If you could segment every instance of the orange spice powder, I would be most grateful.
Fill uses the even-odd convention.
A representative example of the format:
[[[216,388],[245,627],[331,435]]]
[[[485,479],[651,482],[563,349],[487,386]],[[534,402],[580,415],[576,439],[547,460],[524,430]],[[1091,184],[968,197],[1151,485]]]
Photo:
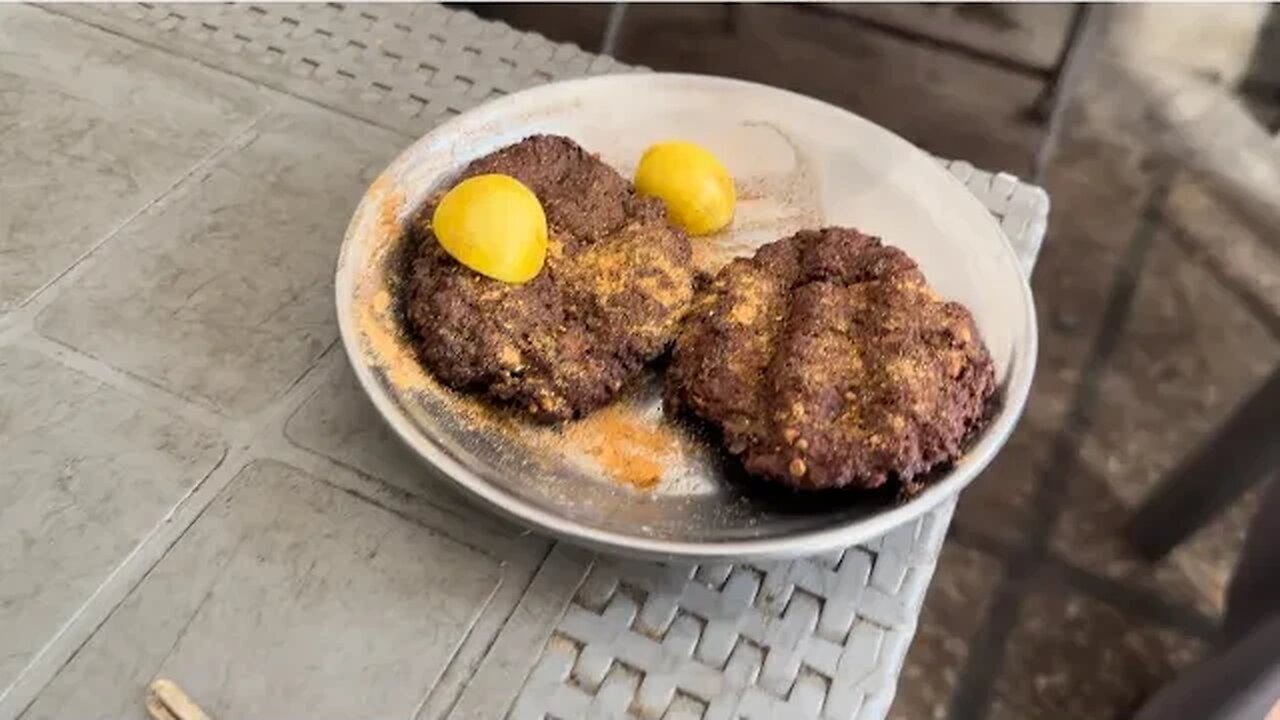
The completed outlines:
[[[378,203],[376,221],[369,242],[368,262],[356,279],[356,287],[353,305],[357,330],[362,337],[363,351],[370,364],[381,367],[393,384],[408,389],[422,389],[428,385],[427,378],[407,342],[403,338],[392,312],[392,298],[385,272],[386,257],[394,245],[402,236],[402,228],[398,218],[405,201],[403,193],[399,192],[389,178],[382,176],[370,187],[369,196]]]
[[[567,428],[566,437],[575,447],[596,461],[611,479],[628,484],[643,490],[650,490],[657,486],[663,475],[663,460],[677,450],[677,440],[669,428],[647,422],[632,408],[613,406],[599,411]]]

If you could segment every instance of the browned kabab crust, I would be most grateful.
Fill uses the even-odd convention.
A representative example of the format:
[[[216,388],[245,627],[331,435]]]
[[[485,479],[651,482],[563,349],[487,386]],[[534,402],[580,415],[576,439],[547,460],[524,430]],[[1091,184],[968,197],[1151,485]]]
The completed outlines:
[[[993,365],[966,307],[942,300],[930,289],[914,261],[903,252],[850,228],[829,228],[798,233],[760,248],[752,258],[735,260],[720,271],[706,291],[699,293],[677,339],[667,382],[668,407],[687,411],[720,429],[729,451],[741,457],[748,472],[804,490],[850,486],[873,489],[896,477],[911,492],[914,478],[960,455],[963,440],[980,423],[994,387]]]
[[[545,269],[529,283],[513,285],[487,278],[460,265],[438,245],[429,225],[439,195],[420,209],[413,223],[419,250],[408,284],[406,309],[421,360],[441,381],[455,388],[478,392],[525,410],[538,421],[553,422],[578,417],[609,402],[647,363],[665,351],[692,299],[691,245],[687,237],[666,222],[660,201],[637,195],[631,183],[568,138],[535,135],[472,162],[458,180],[482,174],[501,173],[515,177],[531,189],[543,204],[549,224],[549,248]]]

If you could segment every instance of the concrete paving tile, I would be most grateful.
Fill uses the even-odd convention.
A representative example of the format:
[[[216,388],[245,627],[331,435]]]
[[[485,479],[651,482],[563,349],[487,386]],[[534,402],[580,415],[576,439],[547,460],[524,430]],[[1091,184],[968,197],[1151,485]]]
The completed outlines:
[[[262,408],[300,377],[336,336],[332,295],[332,277],[337,251],[352,210],[368,184],[403,142],[384,131],[301,104],[277,111],[262,122],[246,145],[223,158],[214,168],[180,187],[158,206],[128,225],[78,281],[37,318],[38,331],[186,398],[204,402],[231,416],[246,416]]]
[[[963,547],[951,542],[945,546],[926,599],[916,636],[908,653],[889,720],[943,720],[947,715],[959,673],[969,659],[969,642],[982,625],[988,611],[990,598],[1000,577],[1000,567],[998,561],[975,550]]]
[[[1198,641],[1127,615],[1103,603],[1076,595],[1051,583],[1035,588],[1026,600],[1017,620],[996,683],[996,693],[986,717],[990,720],[1122,720],[1131,718],[1144,699],[1196,659],[1203,650]]]
[[[1116,547],[1112,531],[1132,507],[1269,372],[1280,357],[1280,342],[1250,310],[1165,232],[1157,238],[1117,349],[1103,377],[1100,405],[1092,426],[1083,441],[1081,455],[1085,468],[1102,482],[1079,492],[1055,531],[1054,549],[1075,562],[1109,569],[1113,563],[1099,560]],[[1212,608],[1219,605],[1249,513],[1235,510],[1224,524],[1214,525],[1200,541],[1180,549],[1173,559]],[[1116,573],[1131,565],[1114,555]],[[1096,532],[1080,531],[1088,523]]]
[[[0,350],[0,521],[0,695],[118,565],[220,461],[223,449],[218,439],[35,352],[12,346]]]
[[[34,702],[24,718],[139,717],[146,686],[155,676],[173,679],[212,717],[412,717],[501,583],[502,571],[497,561],[280,464],[261,461],[246,467]],[[434,591],[447,581],[449,594]]]
[[[463,500],[450,482],[438,476],[399,439],[381,417],[361,388],[349,365],[344,360],[331,380],[309,397],[287,422],[284,432],[291,442],[341,464],[377,478],[411,494],[421,495],[456,506]]]
[[[111,230],[181,178],[201,160],[249,124],[267,106],[266,96],[249,84],[26,5],[0,6],[0,47],[5,48],[0,76],[0,207],[0,312],[20,305],[108,235]]]

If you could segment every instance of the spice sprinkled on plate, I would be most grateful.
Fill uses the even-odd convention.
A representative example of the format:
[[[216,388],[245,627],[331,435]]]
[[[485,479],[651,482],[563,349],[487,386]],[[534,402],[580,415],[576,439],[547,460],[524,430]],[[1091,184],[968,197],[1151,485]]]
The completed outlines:
[[[612,406],[601,410],[591,416],[567,427],[565,437],[569,446],[580,451],[595,461],[610,479],[644,490],[654,489],[662,479],[665,459],[671,459],[678,451],[678,441],[671,427],[646,421],[635,408]]]

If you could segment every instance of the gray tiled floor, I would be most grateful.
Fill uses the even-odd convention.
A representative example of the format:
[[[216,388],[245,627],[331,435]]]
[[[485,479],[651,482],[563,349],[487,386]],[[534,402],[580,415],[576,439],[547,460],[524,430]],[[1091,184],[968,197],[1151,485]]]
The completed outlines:
[[[359,386],[354,374],[343,361],[336,370],[338,377],[333,384],[323,387],[305,401],[288,421],[285,427],[286,438],[300,447],[382,480],[406,492],[422,495],[432,502],[456,507],[463,500],[447,482],[435,477],[390,430]]]
[[[137,689],[158,675],[171,678],[199,700],[212,716],[287,715],[302,707],[316,708],[331,717],[412,717],[494,594],[502,577],[499,564],[488,557],[276,462],[257,462],[246,467],[48,687],[24,718],[127,717],[139,707]],[[253,675],[231,671],[244,663],[261,670]],[[447,596],[431,589],[444,581],[453,589]]]
[[[11,346],[0,349],[0,503],[0,573],[6,581],[0,595],[0,633],[6,651],[0,655],[0,687],[7,687],[40,649],[75,614],[119,564],[220,461],[225,451],[215,434],[203,432],[29,349]]]
[[[5,196],[0,215],[0,311],[21,304],[104,238],[105,234],[182,177],[201,159],[248,125],[265,105],[251,85],[207,70],[174,66],[161,54],[34,9],[9,7],[0,26],[0,46],[5,48],[4,70],[0,74],[0,165],[5,168],[0,190]],[[57,45],[63,50],[55,55],[46,50]]]
[[[338,250],[330,233],[347,221],[350,207],[400,147],[393,135],[301,104],[287,104],[260,121],[210,166],[121,231],[108,248],[94,257],[92,266],[37,319],[37,328],[45,335],[189,399],[204,401],[228,416],[243,417],[261,409],[296,381],[338,334],[332,314],[332,271]]]
[[[0,255],[23,262],[35,232],[42,243],[36,282],[12,285],[0,269],[0,292],[26,304],[0,309],[0,571],[15,594],[0,596],[0,717],[135,716],[144,685],[159,671],[179,677],[217,716],[236,717],[245,708],[324,707],[327,712],[436,717],[452,706],[500,633],[507,644],[551,625],[557,607],[515,607],[531,582],[550,598],[565,596],[586,560],[563,551],[544,564],[550,542],[414,484],[417,468],[345,465],[324,441],[324,383],[338,379],[346,360],[334,348],[331,278],[337,237],[362,191],[407,138],[40,9],[0,5],[0,38],[21,52],[0,55],[0,131],[13,173],[2,180]],[[286,440],[280,430],[309,396],[292,429],[319,454]],[[431,605],[428,589],[448,581],[453,601]],[[210,664],[225,670],[249,663],[267,673],[209,673]],[[58,130],[67,116],[85,131],[42,133],[41,122]],[[504,669],[485,665],[481,671],[497,687]],[[417,494],[408,494],[364,472],[383,474]],[[184,142],[199,152],[169,153],[167,144]],[[34,166],[40,153],[69,162]]]

